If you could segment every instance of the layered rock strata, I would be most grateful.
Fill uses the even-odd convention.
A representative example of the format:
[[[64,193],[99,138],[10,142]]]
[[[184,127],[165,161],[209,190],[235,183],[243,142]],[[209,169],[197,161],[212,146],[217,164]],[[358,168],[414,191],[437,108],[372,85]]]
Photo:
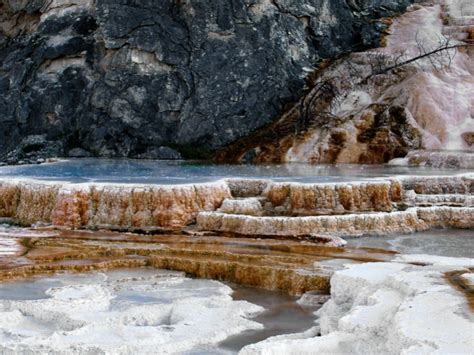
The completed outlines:
[[[474,169],[474,151],[427,151],[417,151],[408,152],[406,157],[400,162],[413,166],[425,166],[439,168]]]
[[[382,213],[370,213],[333,216],[321,216],[299,217],[259,217],[235,215],[210,212],[203,212],[198,215],[197,220],[198,225],[201,229],[233,233],[242,235],[273,236],[293,236],[316,235],[320,234],[327,235],[352,236],[390,234],[395,233],[409,233],[429,229],[428,225],[418,218],[416,210],[409,210],[404,212]]]
[[[395,252],[375,249],[329,247],[307,242],[270,239],[238,238],[228,238],[220,236],[197,236],[171,235],[149,236],[128,233],[75,231],[56,231],[54,235],[41,236],[36,231],[36,237],[30,237],[31,231],[26,230],[24,238],[17,232],[15,240],[21,241],[25,248],[22,256],[9,255],[8,262],[0,263],[0,281],[18,279],[38,275],[52,274],[63,271],[82,272],[104,270],[118,268],[136,268],[148,266],[164,269],[182,271],[195,277],[229,281],[251,286],[280,290],[293,294],[301,294],[313,290],[328,291],[330,275],[345,262],[385,261],[391,259]],[[341,263],[327,262],[333,259],[339,260]]]
[[[450,177],[402,177],[385,180],[336,184],[312,184],[255,182],[251,183],[252,189],[246,189],[246,195],[235,202],[240,208],[222,208],[216,211],[198,213],[197,224],[200,229],[218,231],[229,234],[248,236],[252,235],[269,236],[338,236],[383,235],[397,233],[408,233],[441,227],[466,228],[474,228],[474,211],[472,207],[473,181],[471,174]],[[251,200],[253,209],[246,212],[243,206],[248,206]],[[250,197],[248,191],[254,191],[257,197]],[[233,186],[242,186],[244,182],[240,181]]]

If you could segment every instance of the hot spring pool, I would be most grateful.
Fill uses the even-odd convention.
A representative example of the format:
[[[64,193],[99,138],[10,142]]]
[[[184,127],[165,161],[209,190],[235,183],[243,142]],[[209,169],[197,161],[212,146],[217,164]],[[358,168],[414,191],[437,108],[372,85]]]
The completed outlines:
[[[393,166],[389,165],[316,165],[295,163],[291,164],[267,165],[218,165],[200,162],[140,160],[122,159],[73,159],[38,165],[8,166],[0,167],[0,178],[32,178],[42,180],[52,180],[74,182],[102,182],[125,183],[170,184],[199,183],[209,182],[225,178],[250,178],[271,179],[277,181],[291,181],[307,183],[322,182],[341,182],[380,177],[392,177],[396,175],[451,175],[466,172],[461,170],[437,169],[433,168]]]

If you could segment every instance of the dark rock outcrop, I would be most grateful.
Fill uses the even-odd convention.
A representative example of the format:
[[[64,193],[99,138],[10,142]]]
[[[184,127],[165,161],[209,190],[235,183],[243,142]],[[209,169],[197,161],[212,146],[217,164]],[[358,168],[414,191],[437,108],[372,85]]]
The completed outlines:
[[[233,0],[225,1],[203,0],[32,0],[0,0],[0,145],[0,156],[17,148],[17,143],[27,136],[42,135],[47,142],[60,142],[59,154],[65,154],[78,148],[97,156],[144,157],[158,147],[168,146],[188,157],[204,157],[216,149],[245,136],[276,118],[284,109],[286,104],[294,102],[303,94],[306,72],[324,58],[334,57],[346,52],[377,46],[385,26],[379,19],[404,10],[411,0]]]

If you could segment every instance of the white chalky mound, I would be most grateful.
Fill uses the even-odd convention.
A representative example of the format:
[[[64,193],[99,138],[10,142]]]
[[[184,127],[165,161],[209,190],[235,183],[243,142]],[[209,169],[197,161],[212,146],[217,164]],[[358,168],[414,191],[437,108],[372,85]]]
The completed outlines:
[[[182,352],[214,345],[231,335],[250,329],[259,329],[263,326],[246,318],[260,311],[261,307],[242,301],[234,301],[230,295],[233,291],[224,284],[215,281],[187,279],[178,273],[139,276],[138,272],[130,276],[126,274],[118,276],[116,272],[110,277],[104,274],[102,280],[96,276],[85,277],[82,281],[64,282],[61,276],[62,286],[49,288],[46,292],[46,298],[31,300],[0,300],[0,353],[43,353],[64,354],[105,353],[109,354],[170,353]]]
[[[444,279],[445,272],[474,267],[474,259],[441,257],[422,255],[406,255],[390,263],[371,263],[352,265],[346,269],[336,272],[331,281],[331,298],[319,311],[321,337],[315,336],[315,331],[290,336],[286,335],[270,338],[265,341],[245,347],[239,354],[416,354],[472,354],[474,347],[474,315],[468,308],[466,298]],[[406,263],[409,262],[421,262],[429,265],[423,267]]]

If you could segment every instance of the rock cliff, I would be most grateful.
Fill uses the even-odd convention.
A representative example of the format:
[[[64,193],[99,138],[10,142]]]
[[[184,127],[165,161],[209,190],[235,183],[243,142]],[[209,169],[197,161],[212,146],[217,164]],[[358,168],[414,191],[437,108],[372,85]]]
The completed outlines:
[[[333,58],[345,53],[377,46],[387,26],[382,19],[403,11],[412,0],[232,0],[226,1],[204,0],[0,0],[0,148],[0,156],[11,162],[32,157],[58,155],[159,158],[206,157],[219,148],[233,142],[270,123],[303,95],[309,71],[326,58]]]

